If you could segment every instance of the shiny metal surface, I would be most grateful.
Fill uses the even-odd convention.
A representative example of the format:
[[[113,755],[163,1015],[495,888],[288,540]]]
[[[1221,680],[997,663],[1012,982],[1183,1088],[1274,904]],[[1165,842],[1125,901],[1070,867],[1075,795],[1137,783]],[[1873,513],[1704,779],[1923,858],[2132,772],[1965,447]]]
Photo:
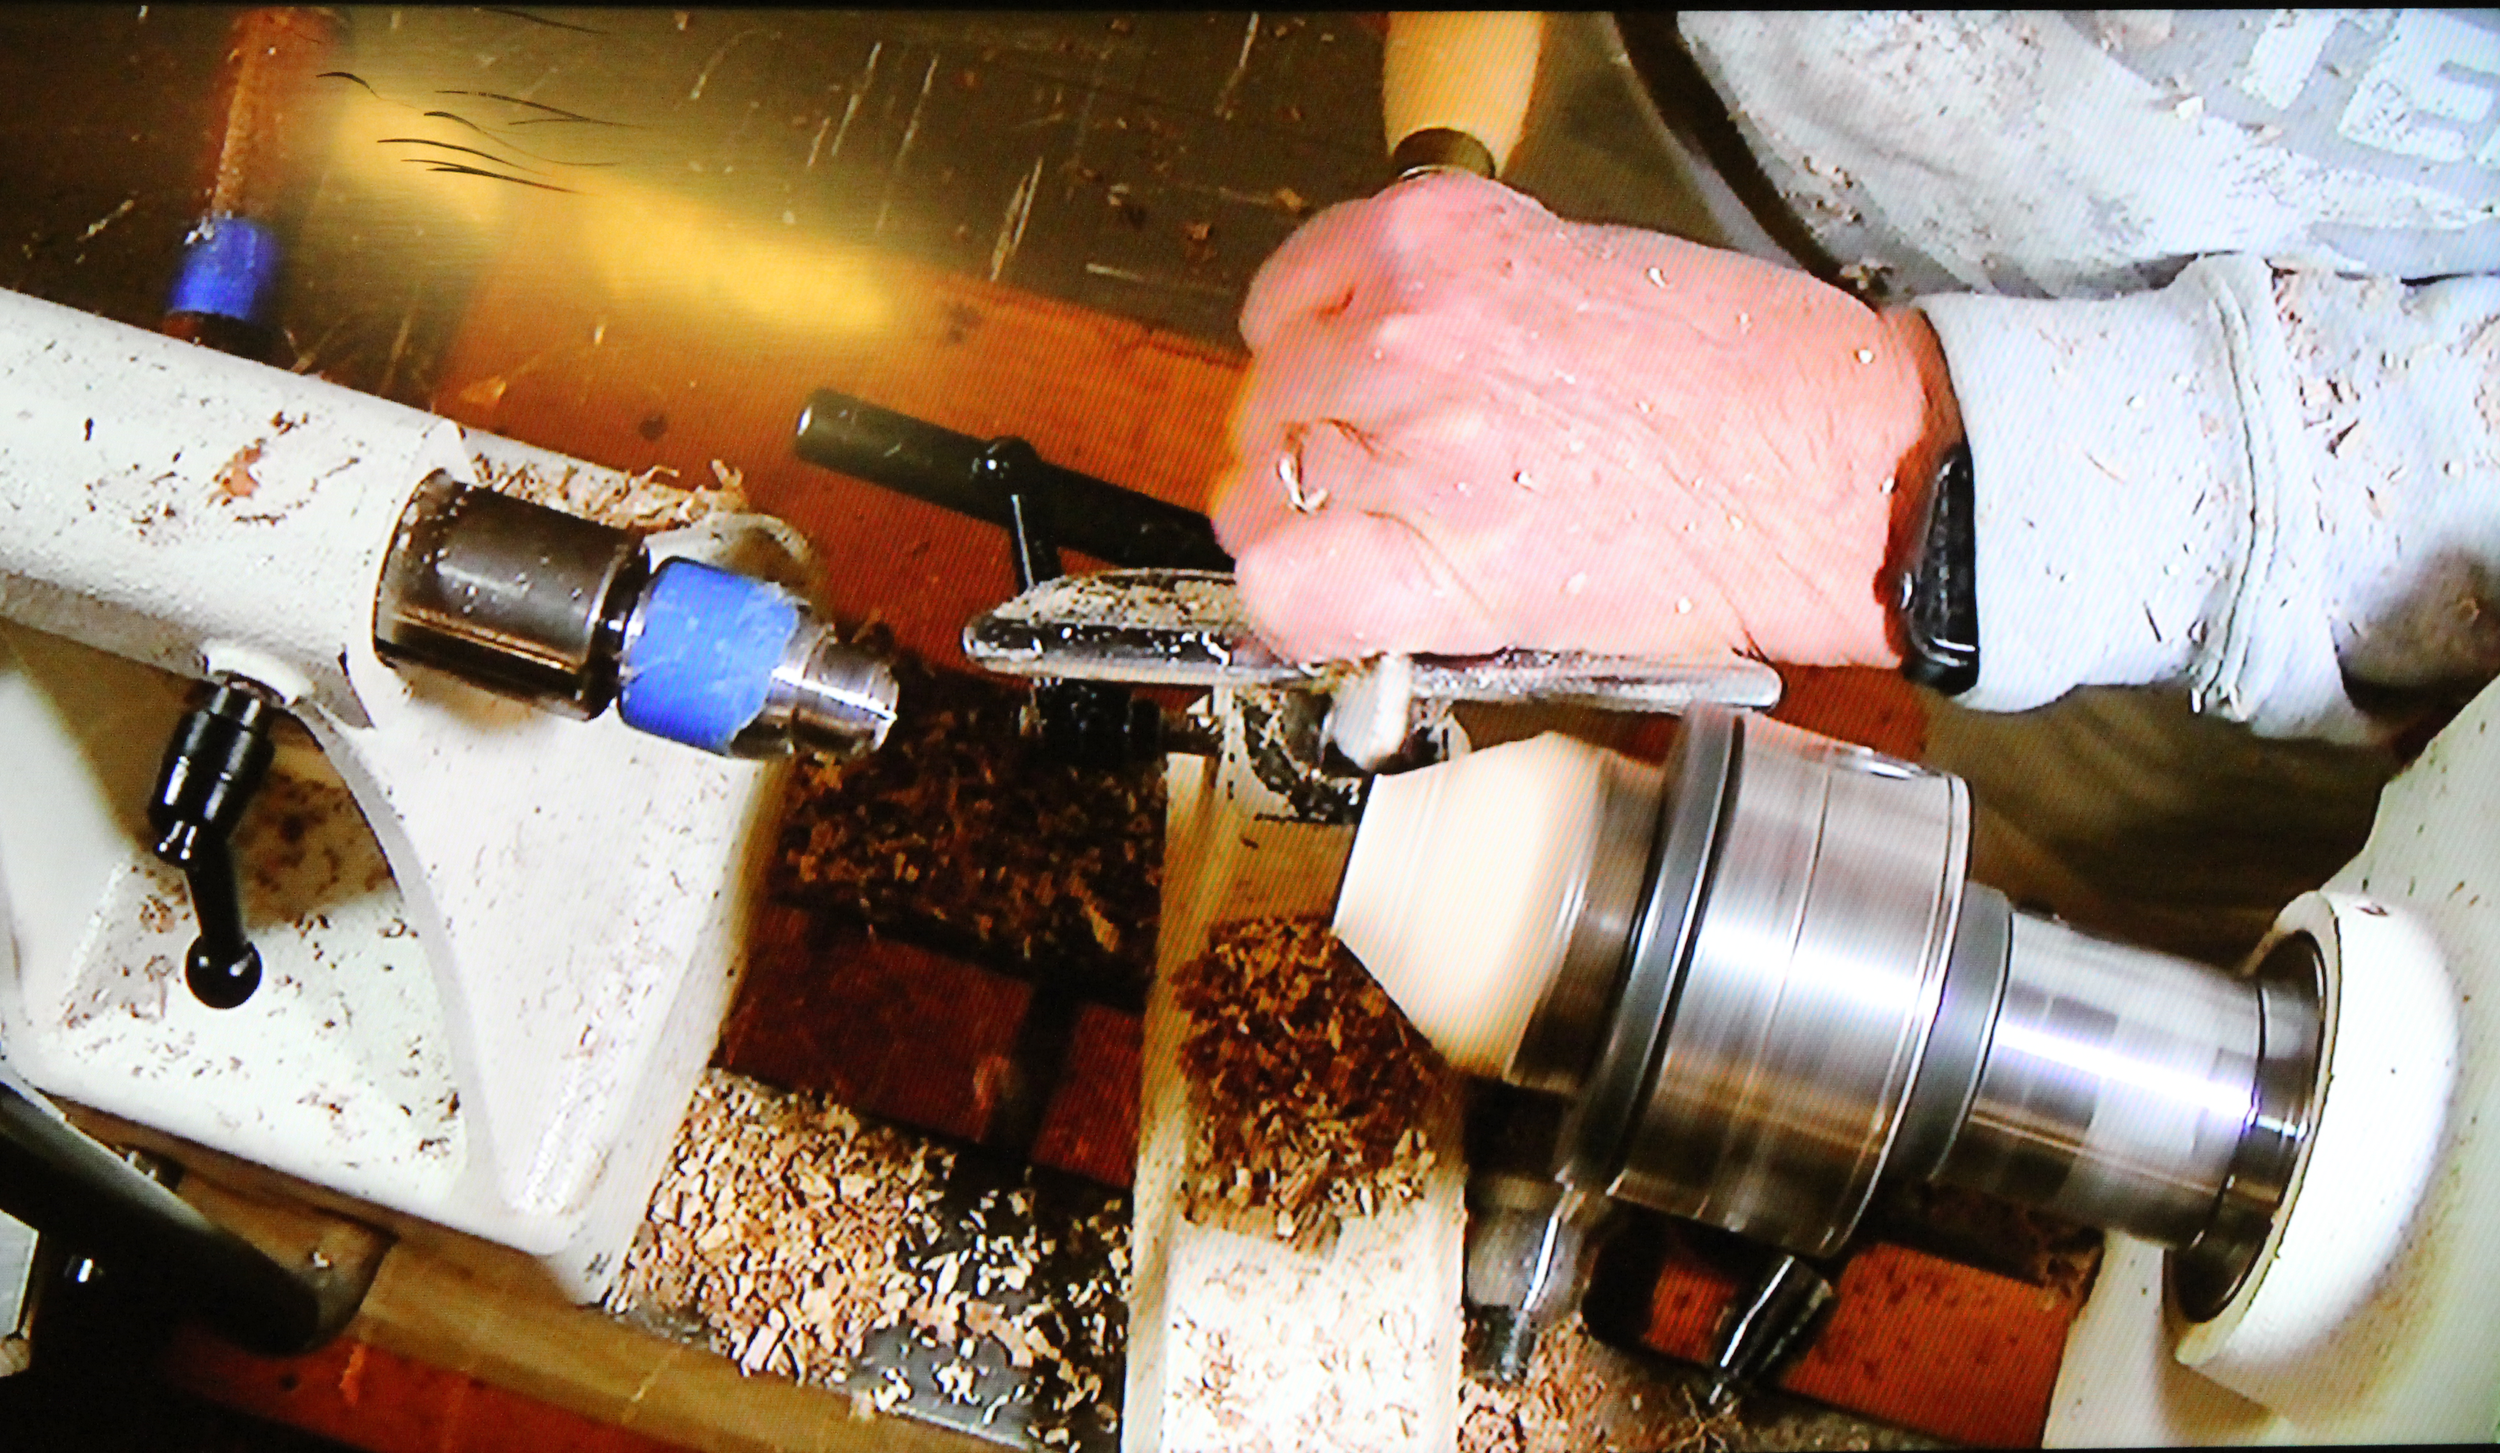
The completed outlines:
[[[1043,581],[965,625],[961,649],[976,664],[998,673],[1075,680],[1105,680],[1198,689],[1222,687],[1332,687],[1337,677],[1329,670],[1279,658],[1261,642],[1243,614],[1229,573],[1172,569],[1110,570]],[[1630,711],[1675,712],[1702,701],[1768,708],[1780,699],[1778,673],[1754,661],[1686,661],[1511,649],[1478,657],[1413,657],[1413,696],[1419,700],[1496,703],[1536,701]]]
[[[2101,941],[2027,914],[2015,916],[2003,1002],[1970,1113],[1937,1178],[2033,1204],[2079,1220],[2174,1246],[2192,1241],[2212,1219],[2250,1119],[2261,1043],[2259,995],[2254,985],[2201,965]]]
[[[2092,938],[2012,908],[1994,889],[1964,881],[1970,808],[1961,782],[1759,718],[1699,707],[1663,779],[1628,761],[1608,768],[1592,861],[1572,887],[1573,936],[1505,1079],[1574,1098],[1558,1177],[1815,1257],[1839,1248],[1885,1175],[1951,1181],[2178,1248],[2173,1281],[2189,1310],[2226,1301],[2268,1233],[2314,1110],[2320,1041],[2317,956],[2287,945],[2253,979]]]
[[[1763,719],[1746,719],[1735,796],[1656,1071],[1612,1190],[1625,1198],[1724,1227],[1805,1255],[1826,1255],[1848,1237],[1880,1174],[1939,1002],[1961,894],[1967,839],[1968,803],[1961,783]]]
[[[375,607],[375,647],[386,659],[422,662],[551,710],[586,719],[604,709],[615,693],[614,648],[625,611],[649,571],[639,542],[630,533],[479,486],[463,484],[439,472],[420,484],[405,510],[385,565]]]
[[[2195,1240],[2175,1251],[2168,1260],[2168,1282],[2180,1309],[2190,1321],[2211,1320],[2236,1295],[2264,1245],[2290,1186],[2302,1144],[2313,1130],[2322,1093],[2322,1021],[2326,967],[2315,940],[2297,933],[2278,944],[2251,975],[2259,1006],[2260,1056],[2254,1080],[2252,1114],[2239,1142],[2213,1216]]]
[[[1704,908],[1738,770],[1742,738],[1736,713],[1703,706],[1687,713],[1663,779],[1672,784],[1636,915],[1631,923],[1626,971],[1613,1013],[1603,1026],[1598,1054],[1561,1130],[1558,1177],[1568,1184],[1612,1188],[1619,1176],[1625,1145],[1647,1090],[1658,1047],[1673,1013],[1678,986]]]
[[[1452,171],[1487,178],[1494,177],[1498,168],[1494,157],[1479,139],[1460,131],[1437,127],[1414,133],[1400,141],[1392,151],[1391,162],[1400,181],[1431,172]]]
[[[1470,1369],[1490,1381],[1515,1384],[1525,1379],[1540,1335],[1572,1313],[1585,1282],[1592,1234],[1611,1208],[1606,1199],[1578,1186],[1564,1186],[1549,1177],[1497,1173],[1471,1177],[1463,1288],[1469,1331],[1466,1353]]]
[[[1808,1346],[1820,1320],[1836,1299],[1835,1288],[1821,1271],[1792,1254],[1781,1254],[1755,1283],[1743,1291],[1713,1349],[1708,1364],[1713,1380],[1707,1403],[1719,1408],[1741,1393],[1770,1381],[1781,1367]]]
[[[2004,895],[1978,882],[1966,883],[1941,1000],[1897,1134],[1888,1173],[1924,1179],[1936,1173],[1970,1111],[2003,997],[2010,949],[2012,910]]]
[[[881,746],[897,715],[899,692],[893,673],[883,659],[843,642],[833,625],[819,625],[796,630],[771,678],[764,708],[735,741],[742,755],[769,755],[796,747],[835,757],[854,755]]]

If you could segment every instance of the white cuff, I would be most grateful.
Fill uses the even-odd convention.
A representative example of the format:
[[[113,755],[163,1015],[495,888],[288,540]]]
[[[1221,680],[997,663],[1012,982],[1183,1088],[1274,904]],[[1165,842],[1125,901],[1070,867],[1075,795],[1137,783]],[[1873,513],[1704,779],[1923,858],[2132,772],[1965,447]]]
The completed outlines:
[[[2366,740],[2367,724],[2345,695],[2323,598],[2324,536],[2289,362],[2265,263],[2237,256],[2202,259],[2161,291],[2105,301],[2029,301],[1949,294],[1919,303],[1940,337],[1972,452],[1980,677],[1962,701],[1984,710],[2020,710],[2048,703],[2077,685],[2181,682],[2200,708],[2247,722],[2260,733]]]

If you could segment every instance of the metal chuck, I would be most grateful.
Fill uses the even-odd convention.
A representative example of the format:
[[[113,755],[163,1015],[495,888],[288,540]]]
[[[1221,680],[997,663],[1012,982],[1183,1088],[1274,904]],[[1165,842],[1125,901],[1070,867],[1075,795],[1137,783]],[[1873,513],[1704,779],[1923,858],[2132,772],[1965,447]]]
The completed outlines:
[[[2009,907],[2000,893],[1965,881],[1970,805],[1961,781],[1757,717],[1696,705],[1664,771],[1554,737],[1493,748],[1444,765],[1375,784],[1338,908],[1340,935],[1430,1036],[1449,1023],[1464,1067],[1567,1097],[1553,1172],[1559,1184],[1717,1225],[1809,1262],[1840,1251],[1884,1178],[1939,1179],[2169,1246],[2171,1295],[2190,1320],[2213,1316],[2245,1277],[2282,1203],[2319,1083],[2321,970],[2295,938],[2248,976],[2099,940]],[[1514,877],[1538,885],[1501,944],[1530,946],[1512,980],[1467,970],[1485,1005],[1449,1005],[1446,965],[1404,942],[1449,916],[1481,911],[1466,887],[1435,896],[1437,865],[1460,861],[1452,842],[1516,837],[1541,811],[1573,830],[1539,839]],[[1503,753],[1550,759],[1541,784],[1579,802],[1491,814],[1464,783],[1495,778]],[[1812,1282],[1793,1271],[1757,1287],[1762,1327],[1810,1321]],[[1732,1378],[1753,1353],[1740,1325],[1724,1349]]]
[[[836,757],[879,747],[896,715],[897,684],[883,661],[847,643],[800,598],[777,585],[681,557],[652,565],[638,536],[437,473],[418,486],[403,514],[384,568],[374,619],[374,647],[385,659],[443,669],[479,687],[575,718],[593,718],[613,702],[628,726],[725,756],[766,758],[801,748]]]

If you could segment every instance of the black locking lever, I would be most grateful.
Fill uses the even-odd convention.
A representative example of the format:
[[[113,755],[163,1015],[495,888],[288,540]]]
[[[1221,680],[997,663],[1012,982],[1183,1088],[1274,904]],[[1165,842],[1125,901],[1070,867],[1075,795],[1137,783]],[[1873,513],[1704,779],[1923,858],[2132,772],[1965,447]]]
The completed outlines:
[[[796,423],[795,453],[803,460],[1010,530],[1016,527],[1011,497],[1044,499],[1056,544],[1126,568],[1162,567],[1228,571],[1233,567],[1204,514],[1047,462],[1021,439],[979,440],[829,389],[811,393]]]
[[[237,677],[215,683],[206,703],[185,715],[168,745],[147,815],[157,857],[185,874],[201,930],[186,958],[186,982],[203,1005],[221,1009],[239,1006],[255,992],[262,974],[261,958],[244,931],[240,888],[231,854],[231,839],[265,774],[274,751],[270,737],[279,709],[266,689]]]
[[[1230,570],[1232,562],[1217,543],[1207,516],[1044,461],[1029,443],[1013,436],[981,441],[826,389],[812,394],[797,421],[795,451],[803,460],[1007,529],[1018,592],[1061,574],[1060,547],[1073,548],[1118,566]],[[1055,757],[1085,766],[1120,766],[1160,756],[1165,747],[1161,709],[1114,683],[1042,679],[1034,683],[1029,722]]]

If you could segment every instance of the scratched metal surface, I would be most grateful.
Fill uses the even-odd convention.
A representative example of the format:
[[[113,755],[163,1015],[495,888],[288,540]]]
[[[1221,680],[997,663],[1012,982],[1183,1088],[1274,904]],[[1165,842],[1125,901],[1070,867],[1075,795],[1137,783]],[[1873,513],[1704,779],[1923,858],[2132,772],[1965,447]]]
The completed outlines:
[[[1376,127],[1379,35],[1348,15],[856,13],[350,8],[333,78],[342,133],[310,162],[281,308],[290,362],[372,391],[416,402],[511,209],[494,193],[517,188],[655,197],[731,227],[901,251],[945,267],[1237,347],[1232,321],[1254,268],[1312,208],[1374,189],[1387,179]],[[158,7],[0,9],[0,284],[148,324],[197,204],[215,63],[232,10]]]
[[[631,196],[716,225],[838,247],[869,245],[1230,347],[1242,293],[1258,265],[1311,210],[1377,189],[1389,179],[1378,128],[1378,22],[1349,14],[735,11],[350,7],[324,98],[335,135],[299,163],[278,361],[409,402],[422,402],[473,283],[511,233],[511,193]],[[213,123],[211,91],[232,8],[0,6],[0,284],[139,324],[151,324],[202,196]],[[1628,71],[1609,63],[1604,22],[1583,16],[1562,23],[1513,179],[1569,216],[1649,225],[1719,241]]]

